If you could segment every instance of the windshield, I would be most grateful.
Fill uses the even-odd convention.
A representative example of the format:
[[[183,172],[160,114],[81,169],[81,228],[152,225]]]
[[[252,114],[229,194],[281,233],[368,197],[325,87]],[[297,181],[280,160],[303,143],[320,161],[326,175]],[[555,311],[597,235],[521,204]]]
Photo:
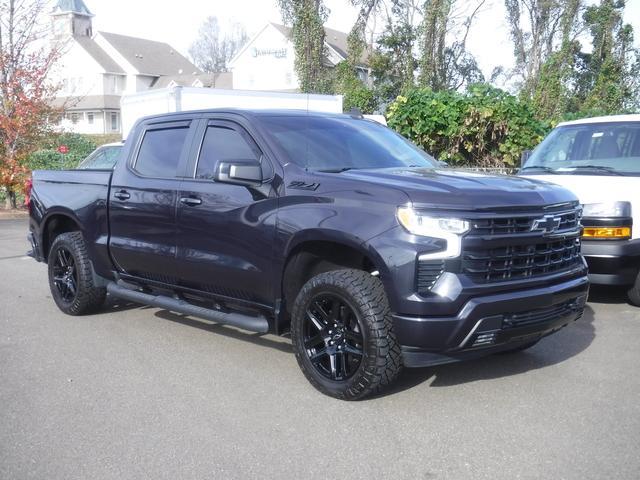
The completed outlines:
[[[104,146],[98,148],[87,157],[78,165],[77,169],[101,169],[108,170],[113,169],[117,161],[119,155],[122,149],[122,145],[114,145],[112,146]]]
[[[559,127],[552,131],[534,151],[522,170],[530,170],[541,169],[559,174],[576,173],[583,174],[587,171],[591,174],[609,174],[636,175],[640,174],[640,122],[630,122],[625,122],[572,125]]]
[[[432,157],[392,130],[372,121],[347,117],[293,116],[264,116],[262,120],[263,125],[293,163],[310,170],[338,172],[349,169],[367,169],[397,167],[422,167],[435,168],[437,163]]]

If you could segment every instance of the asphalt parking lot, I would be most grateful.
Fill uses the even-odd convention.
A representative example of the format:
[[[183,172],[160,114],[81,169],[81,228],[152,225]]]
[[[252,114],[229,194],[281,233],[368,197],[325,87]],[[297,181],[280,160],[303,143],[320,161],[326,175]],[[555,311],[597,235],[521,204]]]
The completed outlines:
[[[405,372],[396,388],[384,396],[354,403],[341,402],[319,394],[306,381],[298,368],[287,339],[241,332],[156,309],[113,303],[102,313],[77,319],[60,313],[49,296],[45,266],[26,257],[26,220],[0,220],[0,479],[261,478],[333,478],[490,479],[538,478],[561,479],[636,479],[640,477],[640,310],[626,304],[622,296],[613,291],[595,289],[584,318],[522,354],[490,357],[478,361]]]

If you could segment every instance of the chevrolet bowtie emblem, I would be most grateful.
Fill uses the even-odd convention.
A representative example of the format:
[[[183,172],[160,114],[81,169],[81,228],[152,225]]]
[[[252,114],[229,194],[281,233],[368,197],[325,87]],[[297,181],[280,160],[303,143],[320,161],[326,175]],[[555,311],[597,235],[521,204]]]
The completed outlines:
[[[561,217],[555,217],[552,215],[545,215],[544,217],[534,220],[531,227],[531,231],[541,231],[546,234],[555,232],[560,227],[561,221]]]

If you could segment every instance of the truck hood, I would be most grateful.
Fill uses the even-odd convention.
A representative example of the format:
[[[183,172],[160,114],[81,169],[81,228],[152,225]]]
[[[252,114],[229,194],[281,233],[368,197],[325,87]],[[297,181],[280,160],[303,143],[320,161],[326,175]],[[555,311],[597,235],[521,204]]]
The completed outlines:
[[[562,186],[574,193],[578,198],[581,204],[617,201],[626,201],[631,202],[634,227],[632,231],[633,238],[640,238],[640,197],[639,178],[631,176],[593,175],[583,175],[563,174],[561,175],[528,175],[520,178],[528,178],[541,180]]]
[[[470,171],[453,169],[394,168],[392,169],[360,170],[351,170],[341,174],[352,179],[386,185],[404,191],[416,206],[429,208],[474,210],[501,209],[512,207],[521,207],[540,206],[575,201],[576,197],[568,191],[551,184],[529,178],[500,175],[489,175]]]

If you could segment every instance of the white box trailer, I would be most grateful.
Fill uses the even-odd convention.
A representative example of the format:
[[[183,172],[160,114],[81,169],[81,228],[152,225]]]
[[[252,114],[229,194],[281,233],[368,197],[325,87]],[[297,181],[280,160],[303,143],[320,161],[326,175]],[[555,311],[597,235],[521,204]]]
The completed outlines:
[[[156,114],[213,108],[288,109],[298,109],[337,113],[343,113],[343,95],[328,95],[239,90],[229,90],[208,88],[188,87],[176,86],[124,95],[121,100],[121,113],[123,138],[126,138],[136,121],[143,117]]]

